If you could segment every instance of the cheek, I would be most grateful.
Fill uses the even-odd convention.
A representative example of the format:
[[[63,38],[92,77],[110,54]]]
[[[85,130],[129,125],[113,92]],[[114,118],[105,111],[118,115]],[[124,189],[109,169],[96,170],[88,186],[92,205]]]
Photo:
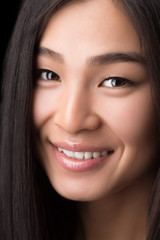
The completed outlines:
[[[49,90],[39,89],[35,89],[33,96],[32,113],[34,126],[37,128],[38,128],[41,126],[48,120],[55,110],[54,108],[56,107],[57,103],[58,102],[56,98],[57,98],[56,94],[54,94],[48,89]]]
[[[113,184],[117,190],[118,189],[129,184],[147,172],[151,172],[155,165],[157,160],[158,142],[157,140],[158,136],[158,124],[156,110],[154,105],[152,99],[151,95],[147,92],[146,94],[141,92],[140,94],[131,95],[127,98],[122,99],[112,99],[108,100],[107,106],[103,110],[103,115],[107,116],[104,119],[106,126],[110,128],[112,132],[119,142],[118,143],[118,148],[122,151],[121,157],[114,162],[115,163],[112,174],[113,178]]]
[[[133,145],[143,144],[146,142],[150,142],[155,141],[155,137],[157,134],[158,125],[157,122],[156,110],[151,97],[148,93],[146,98],[146,94],[138,94],[134,96],[131,96],[127,99],[119,99],[116,103],[112,103],[109,108],[109,109],[113,109],[109,111],[107,110],[106,116],[107,116],[105,120],[106,122],[110,127],[114,133],[122,142],[126,144]]]

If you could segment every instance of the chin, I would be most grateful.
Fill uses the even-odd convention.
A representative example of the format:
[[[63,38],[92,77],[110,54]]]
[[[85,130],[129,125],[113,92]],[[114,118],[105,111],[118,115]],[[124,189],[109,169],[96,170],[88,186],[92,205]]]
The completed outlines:
[[[81,187],[71,185],[73,186],[69,187],[71,186],[63,186],[65,185],[59,186],[61,185],[56,186],[52,184],[53,187],[58,194],[67,199],[75,201],[94,201],[103,198],[103,194],[99,191],[95,191],[95,189],[87,188],[81,186]]]
[[[87,195],[83,192],[79,191],[76,190],[76,191],[72,189],[73,190],[69,190],[62,188],[64,189],[56,189],[54,188],[57,193],[63,197],[70,200],[77,201],[90,201],[94,198],[90,196],[85,196]]]

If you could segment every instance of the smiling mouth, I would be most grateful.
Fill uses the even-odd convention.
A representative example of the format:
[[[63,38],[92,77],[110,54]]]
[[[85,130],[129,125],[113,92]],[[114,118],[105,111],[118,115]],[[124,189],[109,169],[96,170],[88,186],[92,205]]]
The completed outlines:
[[[55,159],[60,166],[62,166],[64,169],[77,172],[88,171],[99,166],[106,160],[106,161],[111,158],[109,157],[116,151],[112,149],[104,149],[100,148],[92,147],[86,144],[75,144],[60,143],[54,144],[50,141],[48,141],[49,143],[52,147],[54,153]]]
[[[76,160],[83,160],[94,159],[98,159],[98,158],[106,156],[112,153],[113,153],[113,151],[109,151],[93,152],[79,152],[71,151],[58,147],[58,149],[57,147],[58,151],[62,153],[68,157],[69,157]]]

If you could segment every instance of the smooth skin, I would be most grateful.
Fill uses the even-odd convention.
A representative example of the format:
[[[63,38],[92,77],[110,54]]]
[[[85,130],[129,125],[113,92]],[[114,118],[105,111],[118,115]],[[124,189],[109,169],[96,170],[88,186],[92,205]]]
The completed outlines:
[[[139,39],[136,32],[127,17],[119,7],[109,0],[91,0],[74,3],[64,7],[52,16],[44,32],[40,42],[40,49],[36,63],[37,69],[47,69],[38,71],[33,98],[33,122],[36,134],[36,143],[40,158],[51,183],[54,189],[64,197],[78,201],[80,215],[87,240],[140,240],[145,239],[145,228],[150,195],[154,177],[157,154],[157,116],[151,92],[150,78],[141,52]],[[64,168],[58,163],[50,142],[55,145],[59,143],[71,144],[80,144],[98,149],[112,149],[113,153],[97,166],[86,171],[77,172]],[[119,79],[114,77],[120,77],[128,80]],[[121,55],[125,56],[125,62]]]

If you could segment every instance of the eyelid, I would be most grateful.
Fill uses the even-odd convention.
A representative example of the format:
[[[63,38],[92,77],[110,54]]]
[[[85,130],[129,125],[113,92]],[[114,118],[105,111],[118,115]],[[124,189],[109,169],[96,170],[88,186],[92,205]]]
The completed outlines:
[[[58,81],[60,77],[59,76],[57,73],[51,70],[42,68],[38,68],[37,70],[36,68],[35,74],[35,78],[38,79],[44,79],[47,81],[54,81],[54,80],[45,79],[46,78],[42,77],[43,72],[44,73],[48,73],[49,74],[50,73],[55,74],[56,78],[55,77],[55,81],[57,81]]]
[[[42,68],[37,68],[35,72],[37,75],[42,73],[45,72],[53,72],[53,71],[48,69]]]
[[[103,87],[114,88],[122,88],[128,86],[135,86],[138,84],[133,81],[123,77],[115,76],[111,76],[109,77],[104,79],[100,85],[100,87],[103,86],[101,87],[105,86]],[[118,80],[123,82],[125,83],[121,86],[115,86],[111,85],[111,86],[104,85],[102,84],[106,81],[112,81],[113,80]]]

